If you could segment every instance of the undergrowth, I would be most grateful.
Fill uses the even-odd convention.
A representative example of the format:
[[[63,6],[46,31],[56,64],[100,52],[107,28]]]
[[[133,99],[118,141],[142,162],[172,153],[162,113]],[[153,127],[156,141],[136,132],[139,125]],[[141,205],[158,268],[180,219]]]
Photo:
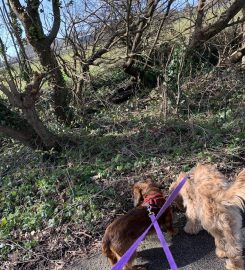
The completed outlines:
[[[128,210],[132,205],[130,190],[131,186],[135,181],[149,177],[163,185],[167,189],[170,183],[181,170],[188,171],[197,161],[218,163],[220,169],[230,177],[244,164],[245,153],[244,148],[245,136],[244,109],[243,105],[244,95],[243,91],[237,92],[240,87],[237,83],[233,88],[236,95],[232,96],[233,92],[229,91],[229,101],[226,106],[216,107],[210,106],[208,111],[206,105],[211,102],[216,93],[214,87],[208,98],[201,96],[201,107],[197,104],[200,99],[198,87],[192,87],[193,91],[186,94],[181,112],[175,115],[171,114],[164,120],[160,111],[160,95],[157,91],[149,98],[141,99],[135,98],[122,105],[106,107],[95,113],[84,117],[77,126],[63,132],[76,134],[79,145],[76,149],[67,149],[54,161],[44,161],[42,153],[33,151],[10,141],[3,141],[0,151],[0,260],[4,268],[11,267],[15,269],[38,269],[37,265],[43,264],[47,266],[58,261],[62,264],[73,256],[83,254],[96,247],[107,224],[118,214]],[[206,82],[213,82],[206,78]],[[190,98],[192,103],[188,105]],[[196,97],[196,107],[194,101]]]

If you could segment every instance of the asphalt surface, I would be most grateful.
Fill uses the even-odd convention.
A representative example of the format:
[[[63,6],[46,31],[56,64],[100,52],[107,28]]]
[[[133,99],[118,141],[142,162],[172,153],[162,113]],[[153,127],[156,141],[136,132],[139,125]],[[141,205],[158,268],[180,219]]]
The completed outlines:
[[[198,235],[187,235],[182,229],[185,222],[183,215],[177,216],[178,221],[177,226],[181,228],[179,234],[172,238],[172,240],[166,239],[167,240],[176,263],[179,269],[186,270],[225,270],[225,260],[218,258],[215,254],[214,238],[205,231],[201,231]],[[148,270],[166,270],[170,269],[158,240],[155,236],[151,238],[144,240],[139,249],[137,259],[135,265],[139,266],[143,266]],[[107,259],[100,254],[95,254],[94,256],[80,261],[75,262],[65,269],[67,270],[109,270],[110,268]],[[243,237],[243,245],[245,249],[245,228],[242,229]]]

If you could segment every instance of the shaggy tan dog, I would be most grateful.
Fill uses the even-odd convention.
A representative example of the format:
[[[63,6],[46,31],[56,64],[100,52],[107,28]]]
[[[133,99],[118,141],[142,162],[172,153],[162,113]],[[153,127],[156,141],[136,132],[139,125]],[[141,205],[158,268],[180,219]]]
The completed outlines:
[[[184,207],[186,208],[186,214],[187,222],[184,228],[185,232],[191,234],[196,234],[203,229],[207,230],[215,239],[216,251],[216,255],[219,257],[227,257],[226,264],[226,269],[233,270],[240,270],[244,269],[244,264],[242,254],[241,234],[242,220],[240,209],[244,210],[245,188],[245,168],[237,175],[233,184],[229,185],[225,177],[217,170],[215,166],[198,164],[190,173],[190,178],[182,188],[179,195],[182,197]],[[176,182],[173,183],[170,188],[173,189],[186,174],[181,172]]]

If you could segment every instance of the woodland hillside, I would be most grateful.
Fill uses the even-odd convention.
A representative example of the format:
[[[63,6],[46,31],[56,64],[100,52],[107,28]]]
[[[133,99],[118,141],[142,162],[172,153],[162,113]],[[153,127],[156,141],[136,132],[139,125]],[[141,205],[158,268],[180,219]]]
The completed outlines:
[[[123,213],[133,206],[130,191],[134,181],[150,178],[158,182],[168,191],[169,185],[181,170],[188,171],[199,161],[215,163],[230,180],[245,165],[245,0],[147,0],[143,1],[127,0],[112,1],[72,0],[1,0],[0,5],[0,165],[0,269],[65,269],[66,263],[77,257],[85,256],[100,248],[100,241],[106,226],[119,214]]]

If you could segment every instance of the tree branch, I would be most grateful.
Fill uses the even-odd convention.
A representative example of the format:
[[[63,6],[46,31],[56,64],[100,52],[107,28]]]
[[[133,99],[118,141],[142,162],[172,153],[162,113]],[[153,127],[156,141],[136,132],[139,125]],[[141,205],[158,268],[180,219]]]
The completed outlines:
[[[0,91],[1,91],[6,95],[8,99],[12,99],[12,94],[6,86],[1,82],[0,85]]]
[[[11,91],[11,92],[13,95],[18,96],[20,94],[18,90],[17,89],[15,82],[12,80],[8,80],[7,82]]]
[[[212,24],[200,29],[196,29],[193,34],[190,43],[189,47],[192,49],[196,48],[203,44],[203,43],[207,41],[223,30],[227,27],[230,20],[235,17],[242,8],[245,7],[245,1],[243,0],[235,0],[231,6],[223,12],[220,16],[217,21]]]
[[[232,54],[229,59],[229,62],[234,64],[239,62],[245,55],[245,47],[239,49],[233,53]]]
[[[171,6],[174,1],[175,0],[169,0],[166,11],[162,19],[156,36],[152,46],[147,57],[144,67],[144,71],[146,69],[148,62],[149,58],[150,58],[154,48],[155,48],[155,47],[160,36],[160,34],[162,30],[162,28],[169,14]]]
[[[53,42],[57,35],[60,28],[61,19],[60,16],[60,1],[58,0],[52,0],[53,15],[54,19],[52,28],[47,38],[50,44]]]
[[[204,9],[206,1],[207,0],[199,0],[197,15],[196,21],[195,24],[195,31],[197,31],[201,30],[203,22],[204,14]]]
[[[41,73],[39,74],[38,72],[34,72],[33,80],[26,86],[25,90],[25,94],[29,94],[33,95],[34,94],[38,94],[39,90],[40,90],[40,86],[44,77],[46,76],[46,73]]]
[[[25,8],[21,5],[19,0],[9,0],[9,3],[11,8],[20,20],[23,20],[24,15],[25,11]]]

